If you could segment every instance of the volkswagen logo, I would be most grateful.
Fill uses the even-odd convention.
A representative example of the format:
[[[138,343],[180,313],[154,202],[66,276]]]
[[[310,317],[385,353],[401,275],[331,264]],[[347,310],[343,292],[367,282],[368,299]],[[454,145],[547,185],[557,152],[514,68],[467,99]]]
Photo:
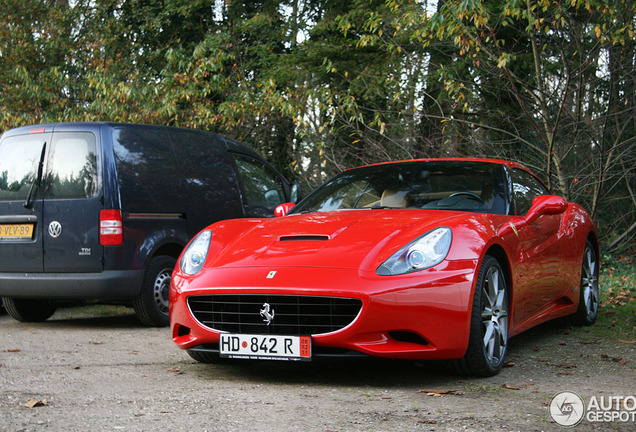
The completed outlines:
[[[56,238],[60,236],[62,232],[62,228],[61,224],[57,221],[54,221],[49,224],[48,228],[48,232],[51,237]]]

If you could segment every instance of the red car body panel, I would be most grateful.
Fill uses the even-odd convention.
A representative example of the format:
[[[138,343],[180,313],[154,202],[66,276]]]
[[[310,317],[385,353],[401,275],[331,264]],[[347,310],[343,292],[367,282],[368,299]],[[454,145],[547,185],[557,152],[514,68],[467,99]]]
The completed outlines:
[[[281,218],[221,221],[209,227],[213,234],[205,266],[194,276],[185,275],[177,265],[173,274],[170,295],[170,311],[173,340],[180,348],[189,349],[198,345],[219,343],[219,332],[203,325],[194,318],[187,304],[188,296],[211,294],[285,294],[356,298],[362,300],[362,310],[351,324],[339,331],[311,336],[313,345],[347,349],[374,356],[411,359],[453,359],[462,357],[467,349],[476,276],[485,254],[497,256],[505,270],[511,294],[509,332],[512,336],[547,320],[574,313],[578,308],[582,253],[588,238],[596,239],[596,232],[588,215],[580,206],[552,197],[545,207],[554,209],[532,220],[534,216],[517,216],[419,209],[368,209],[289,215]],[[395,252],[418,236],[438,227],[449,227],[452,231],[452,243],[445,260],[431,268],[401,275],[381,276],[375,270]],[[402,341],[391,336],[392,332],[408,332],[420,336],[425,343]],[[522,167],[507,161],[509,167]],[[267,277],[272,271],[276,272],[273,278]],[[504,162],[481,159],[492,163]]]

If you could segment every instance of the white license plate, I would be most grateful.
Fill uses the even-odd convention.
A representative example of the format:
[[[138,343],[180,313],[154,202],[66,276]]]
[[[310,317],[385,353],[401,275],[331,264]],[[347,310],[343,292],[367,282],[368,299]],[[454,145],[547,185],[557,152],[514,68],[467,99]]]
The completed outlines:
[[[311,338],[308,336],[291,336],[269,335],[238,334],[222,333],[219,340],[220,357],[227,358],[241,358],[259,360],[311,360]]]

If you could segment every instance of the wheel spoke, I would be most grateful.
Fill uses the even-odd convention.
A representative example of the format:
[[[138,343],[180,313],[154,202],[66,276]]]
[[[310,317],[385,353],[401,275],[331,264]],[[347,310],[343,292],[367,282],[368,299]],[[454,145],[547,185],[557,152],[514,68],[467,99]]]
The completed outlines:
[[[496,305],[497,298],[499,291],[499,282],[498,273],[496,269],[490,269],[488,273],[487,283],[488,285],[487,290],[488,288],[487,296],[490,306],[493,307]]]
[[[595,273],[595,267],[596,265],[595,260],[593,256],[592,250],[588,247],[586,251],[587,253],[587,271],[589,278],[593,277]]]
[[[590,287],[587,302],[588,314],[593,315],[596,311],[598,300],[595,290],[591,288]]]
[[[583,289],[583,298],[585,302],[585,305],[588,311],[589,311],[590,303],[590,295],[591,289],[589,285],[587,283]]]
[[[494,352],[495,348],[496,340],[495,338],[491,338],[488,343],[487,350],[487,355],[488,359],[492,364],[494,357]]]
[[[497,298],[495,303],[495,307],[498,309],[503,311],[505,298],[505,290],[500,290],[498,293]]]
[[[495,334],[493,340],[493,351],[490,356],[491,362],[495,363],[500,361],[501,356],[502,352],[501,335],[498,329],[496,329]]]
[[[495,325],[493,321],[490,321],[486,323],[486,329],[483,341],[485,347],[488,347],[490,343],[493,338],[493,335],[495,331]]]

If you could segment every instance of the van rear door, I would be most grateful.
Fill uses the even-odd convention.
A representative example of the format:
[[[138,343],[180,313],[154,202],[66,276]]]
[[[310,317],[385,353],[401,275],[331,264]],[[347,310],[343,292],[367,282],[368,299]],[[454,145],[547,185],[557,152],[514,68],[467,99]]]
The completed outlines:
[[[98,181],[100,174],[96,135],[87,131],[64,131],[60,132],[56,130],[52,137],[51,145],[47,153],[42,189],[43,202],[42,207],[42,236],[44,252],[43,259],[44,272],[52,273],[59,272],[98,272],[103,270],[103,248],[99,243],[99,213],[103,206],[101,200]]]
[[[42,172],[42,165],[46,149],[51,141],[51,133],[45,133],[43,127],[25,133],[5,134],[0,142],[0,272],[43,272],[42,227],[42,202],[38,185]]]

